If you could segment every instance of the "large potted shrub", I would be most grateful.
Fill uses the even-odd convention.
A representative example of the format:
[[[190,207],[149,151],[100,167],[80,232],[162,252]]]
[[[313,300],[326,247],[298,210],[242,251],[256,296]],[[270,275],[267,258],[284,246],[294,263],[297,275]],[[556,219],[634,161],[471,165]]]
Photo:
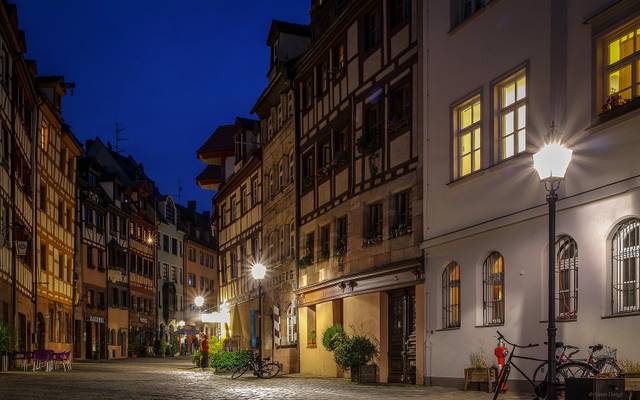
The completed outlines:
[[[334,324],[325,330],[322,337],[322,341],[323,347],[327,350],[332,352],[347,338],[342,326],[339,324]]]
[[[210,367],[214,369],[216,373],[225,373],[230,371],[249,362],[252,356],[252,352],[248,350],[242,350],[238,351],[220,351],[215,354],[211,359],[210,363]]]
[[[378,355],[378,349],[376,344],[366,336],[362,335],[355,335],[350,337],[347,336],[339,342],[334,351],[334,359],[337,365],[343,369],[351,372],[351,380],[360,383],[377,383],[377,366],[374,364],[367,364]]]
[[[16,350],[17,337],[14,328],[6,324],[0,322],[0,360],[1,358],[0,367],[0,371],[4,372],[8,371],[9,365],[9,354]]]

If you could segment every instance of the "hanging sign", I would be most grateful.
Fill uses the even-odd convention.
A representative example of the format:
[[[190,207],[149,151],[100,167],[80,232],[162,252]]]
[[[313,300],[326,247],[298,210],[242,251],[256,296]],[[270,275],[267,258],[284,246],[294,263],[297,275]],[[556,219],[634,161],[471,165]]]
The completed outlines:
[[[27,241],[17,241],[15,242],[16,246],[16,254],[19,256],[26,256],[27,253],[28,243]]]

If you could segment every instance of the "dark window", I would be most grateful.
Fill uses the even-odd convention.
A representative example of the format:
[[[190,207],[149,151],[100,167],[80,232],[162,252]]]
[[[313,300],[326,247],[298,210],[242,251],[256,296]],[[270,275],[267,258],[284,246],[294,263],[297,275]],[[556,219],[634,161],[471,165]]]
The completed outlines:
[[[230,255],[231,266],[230,264],[231,271],[231,275],[232,279],[234,279],[238,276],[238,272],[237,259],[235,252],[231,252]]]
[[[303,176],[302,183],[302,192],[309,190],[313,187],[314,183],[314,175],[315,177],[314,165],[313,152],[308,152],[301,157],[303,157],[302,164],[302,170],[303,168],[302,175]]]
[[[318,94],[321,95],[325,94],[328,90],[329,66],[329,62],[326,57],[316,68],[316,70]]]
[[[411,0],[389,0],[389,25],[392,30],[402,26],[409,22],[411,15]]]
[[[305,109],[308,109],[312,107],[314,96],[313,85],[313,81],[312,77],[308,77],[310,78],[307,78],[303,86],[303,96],[305,103],[304,102]]]
[[[346,254],[347,244],[347,216],[343,216],[336,220],[336,229],[335,250],[336,254],[341,255]]]
[[[452,28],[463,22],[469,18],[484,7],[489,0],[452,0],[451,6]]]
[[[168,235],[164,235],[163,233],[163,251],[165,252],[169,252],[169,239]]]
[[[314,254],[315,240],[314,236],[315,236],[313,232],[306,234],[305,243],[305,256],[309,258],[311,262],[312,261],[314,260]]]
[[[390,93],[389,106],[389,116],[388,123],[389,131],[393,132],[397,132],[410,127],[411,121],[411,92],[409,83],[406,83],[392,89]]]
[[[443,329],[460,327],[461,322],[460,309],[460,266],[455,262],[450,262],[442,273],[442,327]]]
[[[104,215],[96,212],[95,217],[96,229],[99,231],[104,231]]]
[[[48,270],[47,269],[47,245],[42,244],[41,246],[40,244],[40,269],[44,271]]]
[[[57,214],[58,224],[63,225],[64,223],[64,203],[61,201],[59,201],[58,204]]]
[[[113,288],[112,291],[112,296],[111,305],[114,307],[118,307],[119,305],[119,292],[117,288]]]
[[[42,181],[40,184],[40,203],[39,205],[41,210],[46,212],[47,200],[47,187]]]
[[[483,324],[488,325],[503,324],[505,319],[504,308],[504,259],[500,253],[492,252],[485,260],[483,266]]]
[[[383,124],[384,111],[382,105],[383,104],[374,103],[366,106],[364,114],[364,130],[356,142],[358,150],[361,154],[367,154],[373,152],[382,146],[384,132],[382,128]]]
[[[377,7],[372,10],[366,13],[364,17],[364,29],[363,33],[364,41],[363,47],[365,52],[372,50],[380,44],[382,37],[381,14],[380,9]]]
[[[368,207],[367,219],[365,224],[366,230],[364,234],[365,239],[376,241],[382,240],[383,218],[383,205],[381,201],[380,203],[370,204]]]
[[[87,247],[87,266],[90,268],[94,268],[95,266],[93,259],[93,246],[89,245]]]
[[[178,253],[178,243],[176,238],[172,238],[171,241],[171,251],[173,255],[177,255]]]
[[[93,211],[90,207],[86,206],[85,207],[85,224],[89,226],[92,226],[93,224]]]
[[[330,255],[330,225],[326,225],[320,228],[320,250],[319,259],[327,259]]]
[[[406,191],[394,194],[393,200],[394,214],[394,221],[391,230],[391,236],[396,237],[411,231],[411,214],[410,191]]]

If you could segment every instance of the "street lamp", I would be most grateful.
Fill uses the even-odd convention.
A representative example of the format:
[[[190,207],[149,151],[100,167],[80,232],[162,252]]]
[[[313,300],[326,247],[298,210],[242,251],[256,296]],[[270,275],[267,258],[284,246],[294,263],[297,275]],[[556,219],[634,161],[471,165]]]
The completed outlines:
[[[557,191],[569,165],[572,157],[572,151],[558,143],[551,143],[546,145],[537,153],[533,156],[534,168],[537,172],[547,191],[547,200],[549,213],[548,260],[548,320],[547,335],[548,351],[547,358],[548,366],[546,399],[557,399],[556,388],[554,384],[556,369],[555,361],[556,345],[556,332],[555,285],[555,231],[556,203],[558,199]]]
[[[258,300],[259,304],[258,317],[258,354],[260,361],[262,358],[262,281],[266,274],[266,266],[259,262],[252,265],[251,270],[252,275],[254,279],[258,281]]]
[[[201,308],[204,304],[205,300],[204,297],[199,295],[200,296],[196,296],[194,300],[194,303],[196,307]]]

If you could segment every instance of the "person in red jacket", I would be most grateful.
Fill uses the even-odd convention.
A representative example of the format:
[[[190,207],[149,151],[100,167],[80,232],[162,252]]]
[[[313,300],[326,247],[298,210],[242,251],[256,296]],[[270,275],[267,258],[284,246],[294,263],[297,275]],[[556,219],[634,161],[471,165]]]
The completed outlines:
[[[208,369],[208,363],[209,365],[208,358],[209,347],[208,344],[207,335],[202,333],[201,338],[200,350],[201,352],[201,367],[203,371]]]

